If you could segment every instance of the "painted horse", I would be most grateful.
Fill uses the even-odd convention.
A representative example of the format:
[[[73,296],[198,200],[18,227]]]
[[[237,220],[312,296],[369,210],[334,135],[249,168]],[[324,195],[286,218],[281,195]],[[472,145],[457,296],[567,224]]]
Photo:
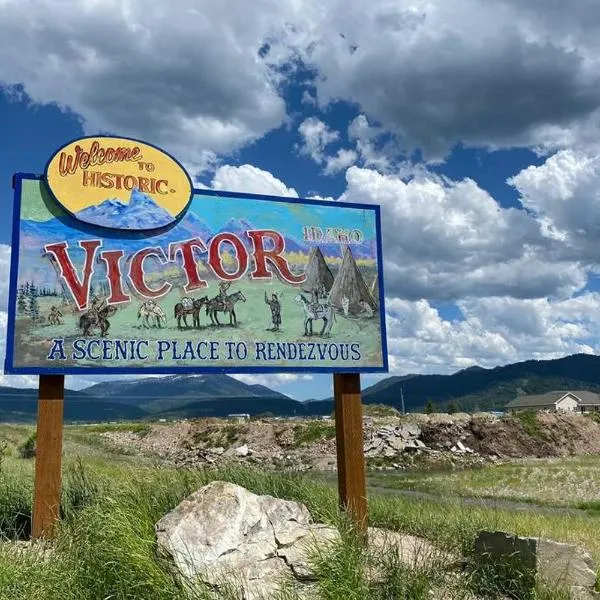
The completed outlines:
[[[167,320],[166,315],[161,307],[157,303],[152,300],[147,300],[140,305],[137,316],[138,320],[141,318],[143,323],[146,328],[150,327],[153,322],[157,328],[161,328],[161,322],[166,324]]]
[[[108,318],[116,314],[117,310],[116,306],[107,306],[99,310],[92,309],[81,315],[79,322],[79,326],[82,330],[84,336],[89,336],[94,328],[99,327],[101,338],[107,335],[110,325]]]
[[[323,325],[320,334],[322,336],[329,336],[335,319],[335,313],[332,306],[328,304],[318,304],[310,301],[302,294],[298,294],[293,300],[302,307],[304,314],[304,336],[313,336],[313,320],[323,320]]]
[[[240,301],[246,302],[246,298],[241,291],[228,295],[224,298],[220,295],[213,298],[206,303],[206,314],[209,316],[213,325],[221,326],[218,317],[218,312],[223,312],[229,315],[231,326],[237,326],[237,317],[235,311],[235,304]]]
[[[177,320],[178,329],[181,329],[181,320],[183,319],[186,329],[188,326],[187,319],[187,315],[192,314],[192,326],[196,328],[200,328],[200,311],[204,305],[208,302],[208,296],[203,297],[198,299],[194,299],[187,297],[182,298],[180,302],[175,305],[174,310],[174,315]]]

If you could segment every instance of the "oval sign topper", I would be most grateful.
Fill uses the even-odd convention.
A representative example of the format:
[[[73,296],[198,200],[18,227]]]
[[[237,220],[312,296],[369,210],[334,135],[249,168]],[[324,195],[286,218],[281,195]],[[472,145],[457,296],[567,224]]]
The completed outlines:
[[[186,171],[174,158],[158,148],[136,140],[118,137],[99,136],[78,139],[61,148],[53,155],[46,168],[46,180],[52,193],[58,202],[78,220],[98,226],[126,230],[147,230],[163,227],[175,221],[187,206],[192,196],[192,182]]]

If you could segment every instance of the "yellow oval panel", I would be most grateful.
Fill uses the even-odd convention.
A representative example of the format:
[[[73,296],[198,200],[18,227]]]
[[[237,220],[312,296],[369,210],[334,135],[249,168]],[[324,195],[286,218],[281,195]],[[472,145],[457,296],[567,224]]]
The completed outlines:
[[[192,181],[178,161],[162,150],[140,141],[118,137],[99,136],[78,139],[61,148],[53,155],[46,168],[46,179],[52,193],[58,202],[78,220],[98,226],[126,230],[146,230],[159,228],[170,224],[183,212],[191,199],[192,191]]]

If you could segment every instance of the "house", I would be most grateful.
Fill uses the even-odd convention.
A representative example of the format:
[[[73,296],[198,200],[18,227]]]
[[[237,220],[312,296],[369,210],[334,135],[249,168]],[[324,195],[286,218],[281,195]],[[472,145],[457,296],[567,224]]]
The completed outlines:
[[[234,422],[241,423],[250,420],[250,414],[244,413],[231,413],[233,414],[228,414],[226,418],[229,420],[233,420]]]
[[[507,409],[512,410],[518,410],[527,409],[572,412],[578,412],[582,413],[600,410],[600,395],[595,392],[585,391],[554,391],[538,395],[519,396],[507,404]]]

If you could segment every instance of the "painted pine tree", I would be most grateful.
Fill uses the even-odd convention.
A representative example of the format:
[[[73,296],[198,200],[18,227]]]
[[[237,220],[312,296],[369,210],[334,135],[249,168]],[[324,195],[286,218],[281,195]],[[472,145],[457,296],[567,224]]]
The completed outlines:
[[[24,291],[22,287],[19,291],[17,299],[17,315],[24,315],[28,314],[28,305]]]
[[[32,320],[35,321],[39,320],[40,316],[39,306],[38,299],[38,290],[33,282],[29,287],[29,314]]]

